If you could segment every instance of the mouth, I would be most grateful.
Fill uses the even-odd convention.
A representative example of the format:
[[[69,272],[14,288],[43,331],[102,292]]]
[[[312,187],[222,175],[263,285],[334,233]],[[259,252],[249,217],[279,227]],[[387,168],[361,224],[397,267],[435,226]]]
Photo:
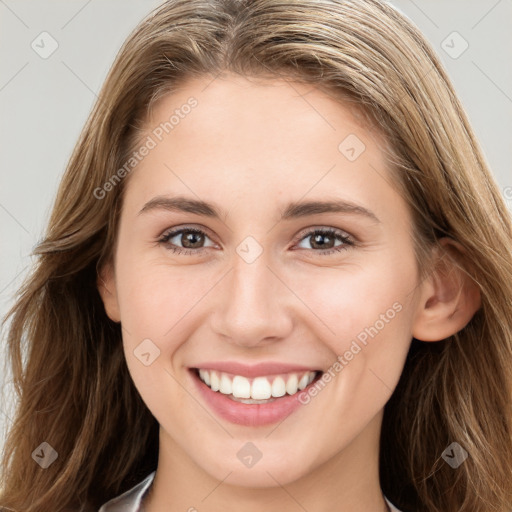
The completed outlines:
[[[261,375],[253,377],[238,375],[209,368],[188,368],[197,387],[207,404],[216,414],[232,423],[247,426],[261,426],[281,421],[301,406],[300,395],[304,393],[320,379],[323,374],[322,370],[305,370],[269,375]]]
[[[206,369],[192,368],[198,378],[213,391],[224,395],[231,400],[247,404],[253,404],[270,403],[277,399],[287,395],[292,396],[303,390],[310,384],[321,376],[321,370],[313,370],[304,372],[289,372],[289,373],[251,378],[219,371]]]

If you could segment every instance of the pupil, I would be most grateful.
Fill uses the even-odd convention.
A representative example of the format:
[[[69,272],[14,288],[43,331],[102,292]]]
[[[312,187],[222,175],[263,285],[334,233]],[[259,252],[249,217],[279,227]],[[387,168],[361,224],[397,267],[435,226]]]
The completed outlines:
[[[314,243],[313,245],[314,247],[317,243],[321,248],[325,248],[326,245],[330,245],[329,244],[331,241],[330,237],[322,234],[318,234],[313,236]],[[322,244],[322,239],[327,239],[328,241],[323,243]]]
[[[194,248],[197,243],[200,243],[201,239],[201,234],[197,233],[189,232],[189,233],[184,235],[184,239],[182,239],[182,243],[185,247],[189,247]]]

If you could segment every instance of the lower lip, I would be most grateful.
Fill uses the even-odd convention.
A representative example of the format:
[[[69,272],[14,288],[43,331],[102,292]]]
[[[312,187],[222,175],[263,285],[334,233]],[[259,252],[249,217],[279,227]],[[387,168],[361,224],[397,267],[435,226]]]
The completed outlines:
[[[250,426],[254,427],[272,424],[283,420],[304,404],[299,401],[299,395],[302,393],[307,393],[309,387],[314,385],[319,378],[319,375],[304,389],[293,395],[285,395],[271,402],[262,404],[246,404],[234,401],[227,397],[227,395],[211,390],[199,377],[196,370],[191,369],[190,371],[198,389],[210,407],[221,417],[229,422],[245,426]]]

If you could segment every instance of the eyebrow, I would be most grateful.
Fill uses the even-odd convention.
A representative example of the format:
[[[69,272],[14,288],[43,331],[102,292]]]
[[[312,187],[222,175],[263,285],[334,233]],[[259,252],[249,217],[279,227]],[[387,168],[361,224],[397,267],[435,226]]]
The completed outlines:
[[[343,200],[330,200],[320,201],[301,201],[289,203],[281,214],[281,220],[288,220],[326,213],[338,213],[359,215],[368,218],[377,223],[381,223],[378,217],[370,210],[362,206]],[[195,214],[218,219],[227,217],[227,212],[206,201],[198,200],[181,196],[170,197],[164,196],[157,196],[147,202],[137,215],[156,210],[176,211]]]

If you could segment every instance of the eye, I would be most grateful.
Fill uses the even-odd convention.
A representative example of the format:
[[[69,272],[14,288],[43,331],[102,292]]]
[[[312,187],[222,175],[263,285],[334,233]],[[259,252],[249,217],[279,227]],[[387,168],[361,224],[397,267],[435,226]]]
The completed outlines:
[[[330,228],[316,228],[301,234],[300,242],[297,246],[303,249],[310,249],[323,255],[340,252],[356,244],[347,233]],[[157,242],[161,244],[167,249],[179,254],[186,254],[190,255],[197,254],[207,248],[215,245],[204,231],[197,228],[186,227],[170,231],[164,234]],[[211,243],[208,245],[204,245],[209,239]],[[311,246],[305,248],[304,243]]]
[[[179,254],[192,254],[200,252],[205,248],[204,244],[205,240],[209,238],[205,232],[199,229],[187,227],[168,232],[161,237],[158,241],[159,243],[164,245],[168,249]],[[211,246],[216,245],[212,243]],[[180,246],[176,244],[183,244]]]
[[[315,228],[315,229],[304,234],[302,234],[301,243],[297,246],[308,249],[310,248],[323,255],[339,252],[345,250],[349,247],[354,246],[354,242],[350,236],[347,233],[330,228]],[[311,247],[305,247],[304,242],[308,245]]]

